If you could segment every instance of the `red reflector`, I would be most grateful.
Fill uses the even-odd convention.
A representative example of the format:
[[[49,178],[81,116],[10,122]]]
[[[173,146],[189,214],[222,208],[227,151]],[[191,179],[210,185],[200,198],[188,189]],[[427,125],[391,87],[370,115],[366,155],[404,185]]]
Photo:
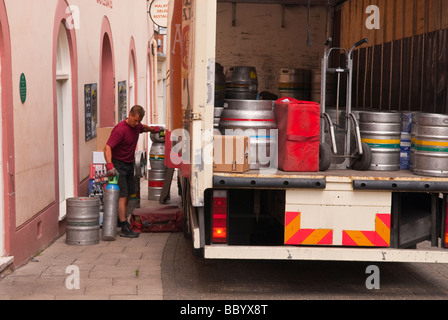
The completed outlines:
[[[214,194],[212,209],[212,242],[222,244],[227,243],[227,191],[215,191]]]

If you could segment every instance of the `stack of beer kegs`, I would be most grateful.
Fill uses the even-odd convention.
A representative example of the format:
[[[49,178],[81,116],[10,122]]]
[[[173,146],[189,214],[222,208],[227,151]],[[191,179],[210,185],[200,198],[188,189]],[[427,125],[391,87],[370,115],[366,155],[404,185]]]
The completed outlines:
[[[257,72],[255,67],[240,66],[238,67],[230,67],[227,72],[226,79],[226,92],[225,97],[226,99],[245,100],[256,100],[258,95],[258,79]]]
[[[411,157],[411,142],[412,120],[413,112],[402,112],[402,126],[400,150],[400,170],[411,170],[411,165],[410,161]]]
[[[148,171],[148,200],[158,201],[160,198],[162,192],[166,174],[167,168],[165,165],[165,138],[164,131],[160,133],[151,133],[150,137],[152,142],[152,145],[150,149],[150,164],[151,170]]]

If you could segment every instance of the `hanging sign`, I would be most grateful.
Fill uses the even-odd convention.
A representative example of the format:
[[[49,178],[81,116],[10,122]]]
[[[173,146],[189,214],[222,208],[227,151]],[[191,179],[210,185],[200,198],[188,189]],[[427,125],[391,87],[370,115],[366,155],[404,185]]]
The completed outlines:
[[[153,0],[150,7],[149,12],[149,14],[153,22],[160,27],[165,28],[167,28],[168,20],[168,0]]]
[[[19,85],[20,91],[20,96],[22,104],[25,103],[27,95],[27,89],[26,78],[24,73],[22,73],[20,77],[20,87]]]

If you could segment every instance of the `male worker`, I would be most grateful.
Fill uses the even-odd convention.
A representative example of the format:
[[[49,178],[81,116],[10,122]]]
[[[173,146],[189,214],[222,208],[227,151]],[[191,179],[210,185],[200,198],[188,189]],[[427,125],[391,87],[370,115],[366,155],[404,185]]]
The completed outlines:
[[[124,237],[135,238],[140,234],[131,229],[126,217],[126,208],[130,196],[135,193],[134,167],[135,159],[135,152],[138,140],[140,134],[146,132],[156,133],[160,132],[163,128],[155,127],[150,127],[142,124],[141,122],[145,115],[144,109],[140,106],[136,104],[130,111],[129,117],[114,127],[104,149],[104,155],[106,162],[107,176],[119,176],[118,185],[120,189],[118,214],[119,222],[119,226],[121,230],[120,236]]]

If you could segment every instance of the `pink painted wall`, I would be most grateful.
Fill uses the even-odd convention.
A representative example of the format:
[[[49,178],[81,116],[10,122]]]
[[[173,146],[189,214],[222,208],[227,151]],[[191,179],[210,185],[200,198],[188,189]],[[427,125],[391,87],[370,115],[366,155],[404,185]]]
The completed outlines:
[[[132,46],[136,61],[146,61],[148,44],[154,30],[147,14],[147,0],[113,0],[104,5],[95,1],[75,0],[71,1],[59,0],[0,0],[0,52],[2,59],[2,82],[3,152],[2,157],[4,165],[4,221],[0,221],[5,227],[5,253],[14,257],[15,265],[19,266],[60,236],[63,221],[59,221],[59,186],[57,128],[56,74],[57,44],[60,22],[72,22],[76,15],[71,15],[68,6],[73,4],[79,14],[79,28],[67,28],[72,69],[71,74],[72,86],[75,196],[87,196],[89,177],[89,165],[92,160],[92,151],[96,151],[96,138],[85,142],[85,123],[84,84],[97,83],[99,91],[99,126],[114,126],[117,121],[117,83],[124,80],[128,81],[131,39],[135,39]],[[149,110],[150,106],[146,106],[146,64],[140,63],[135,66],[137,83],[136,102],[144,106]],[[25,103],[20,102],[19,81],[21,72],[27,77],[27,99]]]

